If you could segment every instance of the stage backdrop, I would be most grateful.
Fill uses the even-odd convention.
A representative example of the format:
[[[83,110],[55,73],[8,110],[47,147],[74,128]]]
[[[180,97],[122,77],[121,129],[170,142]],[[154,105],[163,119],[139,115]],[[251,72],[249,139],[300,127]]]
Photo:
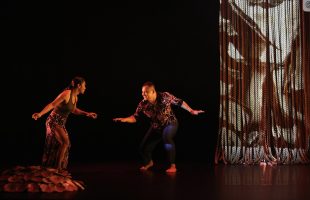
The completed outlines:
[[[221,93],[219,121],[219,135],[215,159],[216,163],[221,162],[235,164],[255,164],[263,162],[290,164],[297,163],[309,163],[309,89],[310,85],[309,72],[309,13],[302,11],[302,1],[294,0],[221,0],[219,23],[220,48],[221,62],[220,89]]]

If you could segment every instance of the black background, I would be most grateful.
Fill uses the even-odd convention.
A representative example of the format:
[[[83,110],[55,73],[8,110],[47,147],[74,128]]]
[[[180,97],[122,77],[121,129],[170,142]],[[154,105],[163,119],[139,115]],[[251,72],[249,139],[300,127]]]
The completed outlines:
[[[82,110],[98,112],[98,119],[92,120],[83,116],[71,115],[67,123],[67,128],[72,142],[70,162],[103,162],[115,160],[123,161],[130,160],[139,161],[138,146],[148,126],[147,120],[134,124],[124,124],[111,122],[113,117],[126,117],[132,114],[141,98],[141,85],[148,80],[155,83],[158,91],[167,91],[184,100],[193,108],[206,110],[205,114],[193,116],[181,108],[174,109],[180,124],[179,130],[175,139],[177,151],[177,162],[206,162],[213,163],[214,152],[217,140],[219,99],[218,1],[184,0],[146,1],[138,0],[66,2],[57,3],[53,1],[43,2],[8,0],[0,2],[1,28],[1,93],[0,164],[40,164],[45,136],[45,121],[47,114],[37,121],[31,118],[32,113],[39,111],[59,94],[70,82],[73,77],[77,75],[85,77],[87,84],[86,94],[80,96],[78,105]],[[163,160],[165,156],[162,146],[158,146],[154,155],[156,160]]]

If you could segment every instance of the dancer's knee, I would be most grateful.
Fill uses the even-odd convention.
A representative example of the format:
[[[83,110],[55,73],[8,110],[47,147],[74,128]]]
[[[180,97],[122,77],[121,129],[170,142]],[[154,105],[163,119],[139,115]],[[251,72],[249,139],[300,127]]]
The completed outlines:
[[[168,151],[170,151],[174,149],[174,145],[172,144],[167,143],[165,144],[164,145],[165,149]]]

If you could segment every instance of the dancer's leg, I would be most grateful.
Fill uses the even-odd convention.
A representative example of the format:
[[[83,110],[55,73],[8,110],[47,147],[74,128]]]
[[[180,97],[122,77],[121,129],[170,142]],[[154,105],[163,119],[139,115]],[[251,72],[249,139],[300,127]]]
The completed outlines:
[[[173,140],[173,139],[176,134],[178,128],[178,124],[171,124],[167,126],[166,126],[163,131],[163,139],[165,148],[167,152],[167,155],[170,166],[166,171],[166,172],[171,173],[173,173],[177,171],[175,163],[175,154],[176,156],[175,144]]]

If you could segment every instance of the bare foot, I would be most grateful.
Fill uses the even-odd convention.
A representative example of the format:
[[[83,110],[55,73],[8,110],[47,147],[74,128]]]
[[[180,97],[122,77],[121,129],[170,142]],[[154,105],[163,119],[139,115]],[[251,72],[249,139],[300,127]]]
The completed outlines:
[[[144,171],[149,169],[149,168],[153,166],[153,161],[151,160],[147,165],[140,167],[140,170]]]
[[[169,168],[165,171],[168,173],[176,173],[177,169],[175,164],[171,164],[170,168]]]

